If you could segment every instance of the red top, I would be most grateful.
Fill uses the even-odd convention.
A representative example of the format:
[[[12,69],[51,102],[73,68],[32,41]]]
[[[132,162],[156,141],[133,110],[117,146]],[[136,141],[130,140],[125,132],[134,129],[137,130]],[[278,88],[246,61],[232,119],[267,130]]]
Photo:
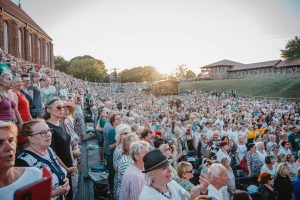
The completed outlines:
[[[18,98],[18,110],[24,123],[30,121],[31,116],[30,113],[29,102],[23,94],[19,92],[16,92],[16,94]]]

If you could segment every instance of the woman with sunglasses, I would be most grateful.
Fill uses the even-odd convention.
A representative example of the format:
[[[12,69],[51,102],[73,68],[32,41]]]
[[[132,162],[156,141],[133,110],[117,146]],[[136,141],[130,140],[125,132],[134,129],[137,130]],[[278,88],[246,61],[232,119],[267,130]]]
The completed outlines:
[[[261,184],[259,188],[260,194],[260,199],[267,200],[277,200],[277,193],[272,186],[273,184],[273,178],[271,174],[267,172],[264,171],[259,175],[258,182]]]
[[[66,169],[60,165],[61,161],[60,160],[50,146],[52,139],[52,133],[49,128],[45,121],[41,119],[37,119],[24,124],[22,128],[22,132],[24,136],[26,136],[29,142],[29,146],[24,150],[19,153],[16,160],[16,166],[35,167],[41,169],[44,165],[52,174],[52,199],[65,199],[64,197],[68,192],[70,190],[69,181],[66,177],[67,173]]]
[[[49,127],[53,130],[52,133],[52,138],[51,147],[60,159],[61,159],[62,163],[59,164],[62,164],[67,170],[67,176],[69,180],[70,186],[72,188],[71,176],[75,170],[75,168],[73,164],[73,159],[71,149],[71,137],[66,131],[61,121],[63,119],[64,115],[64,111],[65,109],[63,101],[62,101],[58,98],[54,98],[47,102],[45,106],[45,115],[44,117]],[[72,189],[68,194],[67,199],[73,199]]]
[[[189,181],[192,177],[193,179],[193,167],[191,163],[185,161],[181,161],[183,162],[178,163],[177,170],[178,178],[177,176],[174,180],[181,186],[190,193],[193,188],[196,187]]]

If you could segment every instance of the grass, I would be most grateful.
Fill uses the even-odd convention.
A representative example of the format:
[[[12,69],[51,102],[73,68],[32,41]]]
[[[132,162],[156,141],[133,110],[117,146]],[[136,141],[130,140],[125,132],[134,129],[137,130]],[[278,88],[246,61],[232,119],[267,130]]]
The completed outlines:
[[[203,91],[212,90],[225,91],[235,89],[240,96],[256,96],[269,97],[292,98],[300,98],[300,76],[293,77],[268,78],[258,78],[236,79],[213,80],[201,81],[183,82],[179,84],[179,89],[190,89],[198,91],[200,90]]]

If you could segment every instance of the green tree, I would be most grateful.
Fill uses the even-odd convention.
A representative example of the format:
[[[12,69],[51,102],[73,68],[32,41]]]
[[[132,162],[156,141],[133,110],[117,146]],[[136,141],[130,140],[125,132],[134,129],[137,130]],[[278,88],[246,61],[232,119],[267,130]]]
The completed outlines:
[[[185,78],[196,78],[196,74],[191,70],[190,69],[188,70],[187,71],[185,75]]]
[[[68,61],[63,58],[65,57],[59,56],[55,56],[54,59],[55,69],[63,72],[67,72],[68,66],[69,68],[69,63]]]
[[[287,59],[285,60],[296,59],[300,58],[300,38],[297,37],[297,36],[293,39],[288,41],[286,45],[284,50],[281,50],[281,54],[282,58]]]
[[[89,81],[98,82],[103,82],[106,76],[106,71],[104,62],[100,60],[98,60],[88,55],[84,55],[86,56],[79,56],[71,59],[70,62],[67,72],[68,73],[72,75],[76,78],[78,78]]]

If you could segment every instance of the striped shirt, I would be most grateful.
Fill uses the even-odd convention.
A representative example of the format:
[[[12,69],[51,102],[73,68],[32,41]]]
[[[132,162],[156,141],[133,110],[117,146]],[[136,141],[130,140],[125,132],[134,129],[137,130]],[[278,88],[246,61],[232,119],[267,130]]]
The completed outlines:
[[[119,162],[118,167],[118,171],[117,188],[116,199],[119,200],[120,195],[121,191],[121,185],[122,181],[125,171],[128,167],[130,165],[133,163],[133,160],[130,155],[122,155],[122,156]]]
[[[138,200],[141,192],[143,188],[144,184],[144,175],[140,169],[138,168],[133,164],[129,166],[128,167],[125,172],[122,180],[120,197],[119,200]]]

